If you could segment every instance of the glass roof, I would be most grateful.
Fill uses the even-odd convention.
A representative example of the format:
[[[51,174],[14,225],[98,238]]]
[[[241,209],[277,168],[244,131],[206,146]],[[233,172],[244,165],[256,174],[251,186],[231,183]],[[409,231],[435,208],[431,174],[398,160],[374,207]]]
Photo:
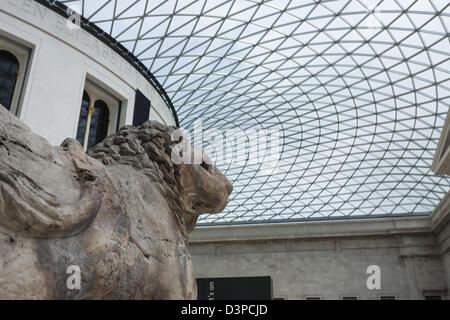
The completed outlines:
[[[450,103],[450,2],[443,0],[301,0],[246,1],[210,0],[163,1],[155,0],[60,1],[76,10],[119,41],[148,67],[168,93],[178,113],[181,127],[193,129],[195,119],[202,119],[203,130],[213,128],[222,131],[233,128],[279,130],[280,156],[277,170],[270,172],[261,169],[261,163],[242,162],[236,163],[215,163],[235,185],[229,204],[223,214],[202,216],[200,224],[280,222],[305,220],[430,214],[450,188],[450,177],[434,176],[430,170],[431,164]]]

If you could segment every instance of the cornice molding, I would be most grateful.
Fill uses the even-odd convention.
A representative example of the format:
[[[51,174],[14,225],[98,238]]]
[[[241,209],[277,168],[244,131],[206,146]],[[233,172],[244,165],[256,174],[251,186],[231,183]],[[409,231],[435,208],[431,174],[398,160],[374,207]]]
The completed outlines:
[[[445,227],[450,221],[450,191],[449,191],[436,207],[430,217],[430,221],[431,229],[434,233],[437,233],[441,231],[443,227]]]
[[[449,109],[441,134],[435,154],[431,168],[433,172],[437,175],[450,175],[450,109]]]
[[[398,235],[414,234],[415,235],[426,235],[431,233],[430,219],[426,216],[419,217],[410,217],[357,220],[339,221],[330,221],[303,223],[299,223],[248,225],[224,226],[198,227],[191,233],[189,242],[193,244],[197,243],[216,242],[255,241],[280,240],[299,239],[306,240],[363,237],[367,237],[372,238],[378,236],[390,237]]]

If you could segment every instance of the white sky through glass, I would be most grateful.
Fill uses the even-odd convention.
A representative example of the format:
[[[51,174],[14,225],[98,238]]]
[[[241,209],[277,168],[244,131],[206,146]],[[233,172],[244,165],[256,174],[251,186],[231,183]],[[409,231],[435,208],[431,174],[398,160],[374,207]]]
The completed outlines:
[[[450,188],[449,177],[434,176],[430,168],[444,121],[450,105],[450,2],[445,0],[353,0],[315,1],[311,0],[233,1],[78,0],[61,2],[80,11],[86,17],[119,41],[148,67],[168,93],[176,109],[182,128],[192,128],[195,119],[202,119],[203,129],[214,128],[222,131],[237,127],[243,129],[278,129],[281,133],[281,158],[279,170],[274,174],[261,174],[260,164],[217,164],[235,186],[229,204],[223,214],[202,216],[199,224],[274,222],[334,218],[430,214]]]

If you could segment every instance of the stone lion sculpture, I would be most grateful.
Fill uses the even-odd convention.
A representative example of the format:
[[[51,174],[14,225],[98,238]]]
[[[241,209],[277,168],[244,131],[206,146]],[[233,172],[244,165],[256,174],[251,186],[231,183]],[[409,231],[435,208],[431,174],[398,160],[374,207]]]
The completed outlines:
[[[198,215],[204,213],[220,213],[225,207],[233,187],[223,174],[206,160],[199,164],[176,164],[171,158],[172,150],[179,144],[170,137],[175,129],[150,120],[139,127],[125,126],[86,153],[75,139],[67,139],[58,147],[50,146],[46,140],[34,134],[24,123],[0,106],[0,299],[195,299],[197,294],[193,269],[187,246],[188,233],[194,228]]]

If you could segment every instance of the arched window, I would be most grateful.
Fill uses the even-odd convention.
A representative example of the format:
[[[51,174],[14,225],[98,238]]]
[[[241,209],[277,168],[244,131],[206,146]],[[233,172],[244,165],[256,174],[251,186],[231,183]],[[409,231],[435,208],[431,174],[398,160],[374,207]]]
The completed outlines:
[[[84,90],[81,106],[79,120],[76,139],[79,141],[82,146],[83,146],[85,136],[87,120],[88,116],[88,110],[90,103],[90,98],[87,92],[85,91]]]
[[[102,100],[96,100],[94,106],[94,111],[92,115],[90,130],[89,138],[88,149],[98,143],[105,139],[108,133],[109,120],[110,116],[109,109],[106,103]]]
[[[15,88],[18,76],[19,67],[19,63],[17,59],[14,55],[9,52],[5,50],[0,50],[0,104],[4,106],[6,109],[11,110],[11,106]]]
[[[108,106],[103,100],[99,99],[92,103],[89,94],[84,90],[80,113],[76,139],[86,148],[86,150],[94,146],[105,138],[108,133],[110,114]],[[86,142],[86,129],[89,122],[89,131]]]

